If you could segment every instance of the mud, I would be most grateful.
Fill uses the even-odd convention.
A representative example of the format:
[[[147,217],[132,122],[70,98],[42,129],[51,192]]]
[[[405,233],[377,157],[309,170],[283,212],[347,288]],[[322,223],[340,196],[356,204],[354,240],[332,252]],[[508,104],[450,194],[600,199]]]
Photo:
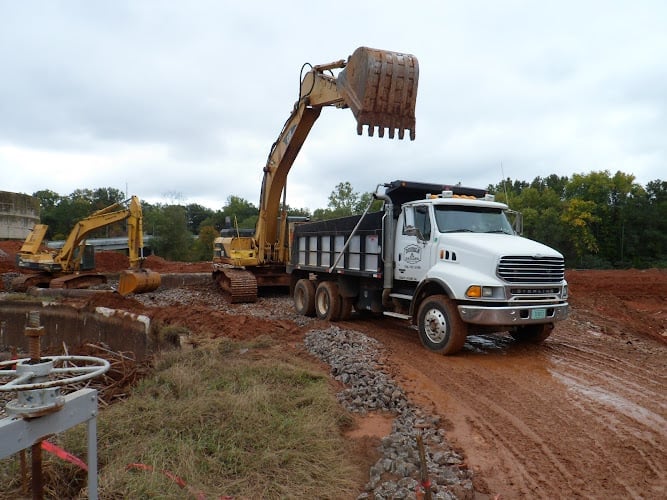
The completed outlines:
[[[470,336],[462,353],[447,358],[424,350],[415,332],[403,322],[388,318],[357,318],[340,324],[378,339],[386,350],[387,368],[415,403],[443,418],[448,437],[474,472],[476,499],[545,498],[667,498],[667,271],[654,269],[618,271],[569,271],[571,314],[542,346],[524,346],[506,336]],[[264,335],[282,339],[286,348],[300,353],[304,334],[320,322],[297,316],[286,296],[261,297],[257,304],[227,304],[210,283],[153,293],[131,298],[95,295],[95,304],[122,308],[149,315],[155,323],[187,326],[195,343],[207,337],[253,338]],[[358,439],[358,456],[371,456],[381,434],[386,431],[386,422],[371,417],[350,433],[350,439]],[[193,265],[172,264],[155,258],[147,267],[162,273],[209,272],[210,262]],[[0,271],[15,272],[11,265],[4,266],[0,253]]]

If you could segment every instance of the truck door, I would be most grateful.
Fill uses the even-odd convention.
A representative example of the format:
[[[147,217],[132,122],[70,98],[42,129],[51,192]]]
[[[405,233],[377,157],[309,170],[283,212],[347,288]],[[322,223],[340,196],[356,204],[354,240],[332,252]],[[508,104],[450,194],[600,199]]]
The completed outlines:
[[[421,281],[431,266],[431,249],[432,227],[429,207],[425,205],[412,205],[403,208],[398,224],[396,237],[395,256],[396,263],[395,270],[395,279],[414,281]]]

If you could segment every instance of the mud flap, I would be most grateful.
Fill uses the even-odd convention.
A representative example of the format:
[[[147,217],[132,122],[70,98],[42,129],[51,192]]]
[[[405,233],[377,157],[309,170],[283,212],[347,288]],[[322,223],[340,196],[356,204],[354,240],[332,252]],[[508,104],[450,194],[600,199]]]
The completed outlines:
[[[385,128],[389,129],[389,138],[393,139],[397,128],[399,139],[403,139],[405,130],[409,130],[410,139],[415,140],[415,113],[419,71],[417,58],[413,55],[363,47],[359,47],[350,57],[345,67],[338,75],[336,83],[338,90],[353,113],[357,121],[357,131],[360,136],[363,132],[363,126],[367,125],[369,136],[373,136],[375,127],[377,127],[379,137],[383,137]]]

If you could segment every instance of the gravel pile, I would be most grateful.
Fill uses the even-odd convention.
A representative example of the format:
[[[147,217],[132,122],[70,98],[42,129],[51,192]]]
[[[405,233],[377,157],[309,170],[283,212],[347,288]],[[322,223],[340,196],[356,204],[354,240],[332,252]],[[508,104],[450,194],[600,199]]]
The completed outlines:
[[[363,415],[370,411],[387,412],[395,415],[391,434],[383,438],[380,450],[382,456],[371,468],[369,481],[359,499],[405,499],[416,498],[421,490],[421,462],[419,456],[418,437],[421,433],[425,453],[426,463],[433,499],[473,498],[472,473],[463,463],[462,457],[452,450],[444,437],[445,431],[439,427],[439,417],[427,414],[409,402],[403,390],[384,371],[379,342],[358,332],[332,326],[322,330],[313,330],[306,335],[305,345],[310,352],[331,366],[331,375],[347,387],[337,395],[342,405],[349,411]]]

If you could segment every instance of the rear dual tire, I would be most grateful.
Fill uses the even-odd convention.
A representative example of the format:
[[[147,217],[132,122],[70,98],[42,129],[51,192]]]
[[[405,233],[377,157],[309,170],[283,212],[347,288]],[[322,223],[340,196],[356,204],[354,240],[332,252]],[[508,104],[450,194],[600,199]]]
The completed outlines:
[[[301,315],[311,317],[315,316],[315,295],[316,291],[314,283],[310,280],[306,279],[299,279],[294,287],[293,298],[296,312]]]
[[[315,293],[315,312],[318,319],[335,322],[341,319],[342,307],[343,300],[339,293],[338,287],[335,282],[325,281],[319,284]]]

